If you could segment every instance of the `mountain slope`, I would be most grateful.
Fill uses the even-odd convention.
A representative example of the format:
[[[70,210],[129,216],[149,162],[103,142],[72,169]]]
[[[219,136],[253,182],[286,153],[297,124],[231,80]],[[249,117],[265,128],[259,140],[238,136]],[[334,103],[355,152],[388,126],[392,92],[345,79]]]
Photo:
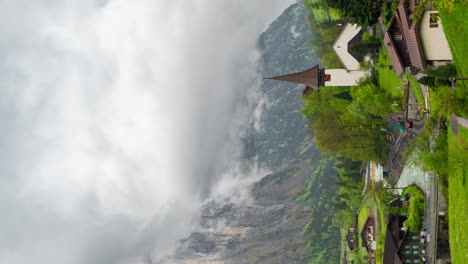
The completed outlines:
[[[256,160],[273,171],[252,186],[251,195],[254,201],[250,203],[237,203],[229,201],[213,201],[204,205],[198,218],[200,229],[190,235],[181,245],[176,254],[177,263],[307,263],[312,259],[326,263],[337,263],[336,250],[338,230],[331,225],[334,209],[331,201],[336,191],[336,179],[332,160],[322,158],[313,141],[308,134],[308,124],[300,112],[302,105],[300,98],[302,87],[287,83],[265,80],[261,86],[268,99],[269,103],[262,116],[262,130],[255,132],[254,128],[245,140],[246,160]],[[262,53],[260,69],[262,76],[282,74],[305,69],[317,63],[313,49],[307,44],[311,37],[307,22],[305,6],[300,2],[288,8],[259,38],[259,43]],[[322,256],[326,250],[330,251],[331,260]],[[301,203],[294,201],[299,195],[303,198]],[[329,247],[330,243],[334,244],[336,253]]]

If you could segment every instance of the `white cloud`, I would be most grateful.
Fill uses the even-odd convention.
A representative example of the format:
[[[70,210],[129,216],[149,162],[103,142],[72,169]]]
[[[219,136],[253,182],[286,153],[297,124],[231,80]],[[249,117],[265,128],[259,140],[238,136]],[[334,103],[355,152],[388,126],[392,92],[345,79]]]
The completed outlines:
[[[255,100],[259,99],[256,83],[250,78],[256,69],[255,62],[259,55],[255,48],[257,35],[292,1],[181,1],[120,0],[108,1],[62,1],[54,0],[34,1],[18,0],[0,2],[0,88],[0,118],[2,125],[0,141],[0,209],[3,215],[0,230],[0,263],[119,263],[154,252],[165,254],[176,240],[190,231],[190,217],[230,166],[240,156],[239,137],[253,110]]]

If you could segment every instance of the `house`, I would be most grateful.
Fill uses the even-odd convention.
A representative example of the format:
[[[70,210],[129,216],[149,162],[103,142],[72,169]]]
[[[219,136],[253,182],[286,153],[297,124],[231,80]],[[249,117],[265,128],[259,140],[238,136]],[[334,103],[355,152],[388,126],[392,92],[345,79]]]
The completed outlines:
[[[431,10],[425,12],[421,19],[415,21],[411,18],[419,3],[417,0],[400,0],[396,11],[384,36],[384,45],[389,55],[396,73],[399,77],[406,70],[414,74],[428,66],[444,63],[452,59],[447,40],[445,37],[437,11]]]
[[[383,260],[383,264],[392,264],[415,263],[424,263],[424,254],[425,252],[423,248],[424,244],[421,243],[421,238],[420,233],[410,232],[404,230],[402,224],[406,219],[406,217],[391,214],[389,223],[386,230],[386,235]]]
[[[375,253],[376,247],[375,226],[375,219],[373,216],[369,216],[366,221],[361,232],[362,244],[362,246],[366,248],[366,249],[369,254],[374,253]]]
[[[439,17],[439,12],[434,10],[425,12],[421,20],[420,25],[420,33],[422,44],[427,61],[432,61],[434,65],[444,64],[448,62],[452,61],[452,56],[449,44],[443,30],[443,26]]]

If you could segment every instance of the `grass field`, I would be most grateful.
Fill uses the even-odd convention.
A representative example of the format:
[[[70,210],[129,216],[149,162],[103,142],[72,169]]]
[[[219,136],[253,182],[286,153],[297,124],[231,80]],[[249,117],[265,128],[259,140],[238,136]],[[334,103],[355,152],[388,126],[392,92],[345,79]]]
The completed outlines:
[[[451,48],[454,63],[457,68],[457,75],[460,77],[468,77],[468,64],[466,61],[468,58],[468,46],[467,42],[468,36],[468,2],[461,0],[456,3],[451,13],[445,9],[440,9],[440,15],[445,33]],[[468,89],[468,81],[460,81],[461,88]]]
[[[367,219],[371,213],[372,208],[373,204],[373,200],[370,198],[366,197],[360,210],[358,216],[358,229],[359,233],[360,231],[363,227]]]
[[[347,243],[346,241],[346,237],[345,235],[347,230],[344,229],[346,228],[341,227],[340,230],[340,258],[338,259],[342,260],[344,258],[345,248],[346,248],[345,243]]]
[[[360,210],[358,214],[358,238],[357,249],[355,253],[353,255],[353,259],[349,259],[352,260],[359,257],[359,261],[355,261],[355,263],[365,263],[361,261],[368,256],[368,254],[366,250],[362,245],[362,239],[360,233],[362,230],[367,219],[371,214],[374,203],[374,201],[371,197],[367,196],[364,199],[363,203]]]
[[[417,100],[419,106],[424,107],[425,103],[424,102],[424,96],[419,83],[414,76],[408,73],[405,73],[403,76],[408,80],[413,90]]]
[[[468,229],[468,148],[468,130],[459,126],[458,129],[458,135],[454,135],[452,132],[451,127],[448,128],[448,155],[449,163],[452,169],[449,173],[448,199],[449,211],[449,234],[452,262],[456,264],[468,263],[468,237],[466,233]]]
[[[404,73],[404,75],[403,76],[409,81],[411,89],[412,89],[418,102],[418,106],[422,109],[426,108],[425,107],[425,104],[423,92],[419,83],[414,76],[408,73]],[[422,118],[423,111],[419,111],[420,115],[419,114],[418,120]]]
[[[468,263],[468,236],[465,235],[468,228],[468,130],[460,127],[458,128],[459,134],[454,135],[450,126],[448,127],[448,158],[451,169],[449,173],[448,198],[449,206],[449,236],[452,259],[453,264]],[[468,63],[465,62],[468,58],[468,45],[466,41],[468,38],[468,2],[464,1],[458,1],[451,12],[445,9],[439,9],[445,33],[451,48],[454,63],[457,68],[457,77],[468,77]],[[457,88],[466,91],[468,85],[468,81],[460,81]]]
[[[376,238],[377,244],[376,263],[378,264],[383,263],[383,256],[385,244],[387,222],[387,218],[386,214],[388,211],[388,205],[380,200],[378,196],[376,194],[374,199],[377,206],[378,212],[378,232]]]
[[[386,90],[395,97],[403,97],[403,91],[394,88],[403,85],[403,81],[398,77],[394,71],[388,68],[388,65],[392,65],[392,63],[385,48],[382,46],[379,51],[378,61],[376,67],[377,72],[378,76],[378,85]]]

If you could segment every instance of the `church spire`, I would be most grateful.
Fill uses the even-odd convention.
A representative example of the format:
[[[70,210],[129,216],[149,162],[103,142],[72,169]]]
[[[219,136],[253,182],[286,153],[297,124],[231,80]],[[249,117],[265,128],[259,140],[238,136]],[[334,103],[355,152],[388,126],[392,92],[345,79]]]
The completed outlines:
[[[312,88],[317,91],[319,91],[319,87],[321,83],[322,78],[320,78],[321,76],[321,70],[319,70],[319,65],[315,65],[315,66],[305,71],[301,72],[284,75],[266,78],[263,79],[268,79],[277,80],[295,83],[302,84]]]

